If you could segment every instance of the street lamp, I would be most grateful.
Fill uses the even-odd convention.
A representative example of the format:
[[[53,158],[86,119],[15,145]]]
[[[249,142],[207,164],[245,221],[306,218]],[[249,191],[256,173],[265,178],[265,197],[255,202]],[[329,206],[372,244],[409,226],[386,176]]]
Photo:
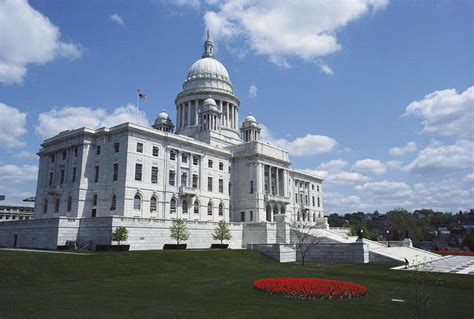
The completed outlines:
[[[386,237],[387,243],[387,247],[390,247],[389,236],[390,231],[388,230],[386,230]]]

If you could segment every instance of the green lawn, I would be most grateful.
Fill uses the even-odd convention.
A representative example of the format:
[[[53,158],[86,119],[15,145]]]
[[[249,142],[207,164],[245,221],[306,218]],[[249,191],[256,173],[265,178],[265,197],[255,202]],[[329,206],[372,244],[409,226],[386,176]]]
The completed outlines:
[[[298,264],[280,264],[255,251],[226,250],[201,251],[152,251],[117,253],[97,253],[85,256],[29,252],[0,251],[0,319],[18,318],[173,318],[330,318],[410,318],[413,305],[414,286],[407,272],[389,270],[387,265],[369,265],[308,263],[303,267]],[[301,300],[263,294],[251,288],[251,282],[257,278],[292,276],[329,278],[354,281],[365,285],[369,291],[365,297],[349,300]],[[439,275],[443,286],[431,288],[436,292],[437,299],[429,318],[474,318],[474,276],[460,275]],[[391,298],[408,300],[406,304],[392,303]]]

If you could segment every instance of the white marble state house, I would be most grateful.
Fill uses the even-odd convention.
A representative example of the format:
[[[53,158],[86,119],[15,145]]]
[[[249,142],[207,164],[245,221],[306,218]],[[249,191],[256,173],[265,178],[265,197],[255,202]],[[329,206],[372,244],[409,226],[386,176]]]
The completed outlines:
[[[96,129],[84,128],[66,131],[44,141],[39,152],[39,168],[34,216],[34,220],[0,223],[0,246],[32,247],[54,249],[70,240],[92,248],[97,244],[111,244],[110,233],[115,226],[128,227],[130,249],[161,249],[165,243],[173,243],[169,236],[169,227],[175,218],[186,218],[191,234],[187,247],[209,247],[213,242],[211,234],[217,222],[222,219],[229,222],[233,237],[230,243],[231,247],[245,247],[247,243],[289,243],[288,223],[299,221],[315,224],[323,228],[328,227],[323,211],[321,178],[292,168],[287,150],[260,141],[260,127],[254,116],[249,115],[239,122],[239,100],[234,92],[227,69],[214,57],[213,44],[209,38],[205,41],[203,56],[190,67],[183,84],[183,88],[175,100],[177,118],[174,123],[165,111],[159,113],[152,128],[130,123]]]

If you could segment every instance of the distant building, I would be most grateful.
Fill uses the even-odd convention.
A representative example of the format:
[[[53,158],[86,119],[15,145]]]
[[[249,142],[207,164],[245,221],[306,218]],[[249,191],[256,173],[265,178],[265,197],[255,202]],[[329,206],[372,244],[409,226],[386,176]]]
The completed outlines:
[[[28,220],[32,218],[33,218],[34,208],[30,206],[18,205],[7,205],[3,204],[5,205],[0,205],[0,222],[5,222],[21,220]]]

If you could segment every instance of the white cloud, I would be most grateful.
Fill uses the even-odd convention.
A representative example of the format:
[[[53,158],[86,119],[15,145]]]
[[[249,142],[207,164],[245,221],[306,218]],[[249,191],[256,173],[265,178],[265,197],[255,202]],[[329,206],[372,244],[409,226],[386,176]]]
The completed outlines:
[[[403,165],[404,164],[400,161],[396,160],[389,160],[391,161],[387,161],[385,164],[388,168],[395,169],[402,169]]]
[[[448,89],[439,91],[435,91],[425,96],[422,100],[411,102],[406,108],[404,116],[414,116],[421,119],[423,127],[422,132],[448,136],[462,136],[469,137],[474,135],[474,86],[472,86],[461,93],[457,93],[455,89]]]
[[[317,176],[323,178],[325,183],[332,184],[352,184],[360,182],[365,182],[370,180],[370,178],[357,172],[339,171],[340,170],[332,171],[308,169],[303,170]]]
[[[124,26],[124,24],[123,20],[121,16],[115,13],[110,16],[110,18],[111,20],[123,26]]]
[[[15,108],[7,105],[3,103],[0,103],[0,145],[3,147],[14,147],[23,146],[25,143],[18,138],[23,135],[27,132],[25,125],[26,125],[26,114]]]
[[[356,185],[355,189],[360,192],[371,195],[376,195],[378,200],[381,202],[382,199],[404,199],[412,197],[413,193],[411,186],[403,182],[395,182],[384,180],[385,181],[380,181],[365,183],[361,185]]]
[[[337,143],[335,139],[327,136],[320,135],[316,135],[308,134],[303,137],[299,137],[291,141],[283,138],[274,138],[268,128],[264,125],[260,124],[262,130],[261,133],[261,137],[262,141],[270,143],[282,148],[286,150],[293,156],[305,156],[314,155],[331,152]]]
[[[242,42],[257,54],[268,56],[270,61],[282,67],[289,67],[288,58],[295,57],[308,61],[337,52],[342,48],[336,37],[336,32],[370,12],[384,7],[388,4],[388,0],[341,0],[336,3],[325,1],[304,1],[268,0],[264,1],[246,0],[229,0],[224,2],[215,10],[210,10],[205,13],[204,19],[214,38],[223,40],[227,42]],[[333,71],[327,66],[321,70],[328,74]]]
[[[175,5],[186,7],[191,7],[191,8],[196,10],[200,9],[201,5],[201,4],[200,0],[175,0],[173,1]],[[212,1],[207,2],[211,5],[212,5]]]
[[[393,156],[403,156],[408,153],[414,152],[418,149],[415,141],[409,141],[405,146],[399,147],[394,147],[389,149],[389,154]]]
[[[347,161],[345,161],[341,159],[335,159],[337,160],[332,160],[330,161],[321,163],[318,167],[319,169],[326,170],[339,170],[344,168],[348,165]]]
[[[38,166],[34,165],[17,165],[8,164],[0,166],[0,180],[3,182],[14,183],[18,183],[36,181],[38,172]]]
[[[80,57],[80,49],[74,44],[61,42],[59,29],[50,22],[48,18],[30,6],[26,0],[5,0],[0,2],[0,83],[7,84],[22,83],[27,71],[27,65],[32,63],[39,64],[44,64],[50,62],[60,56],[74,59]]]
[[[384,174],[386,171],[385,165],[381,162],[379,160],[369,159],[365,159],[363,160],[359,160],[354,163],[352,167],[355,170],[379,175],[380,174]]]
[[[470,174],[465,175],[464,180],[470,182],[474,182],[474,173],[470,173]]]
[[[415,160],[414,160],[403,168],[410,172],[418,174],[425,174],[429,175],[435,173],[449,173],[451,172],[474,167],[474,142],[467,140],[458,140],[455,144],[449,145],[444,145],[435,141],[425,148],[419,151]]]
[[[16,152],[15,157],[22,159],[36,159],[37,157],[37,155],[35,153],[27,151],[21,151],[17,153]]]
[[[127,122],[136,123],[136,106],[129,104],[126,106],[120,106],[111,113],[108,113],[104,108],[76,107],[68,106],[61,108],[55,108],[47,112],[39,114],[38,119],[38,124],[35,130],[44,138],[51,137],[62,131],[84,127],[92,128],[109,127]],[[144,111],[138,111],[138,122],[142,125],[149,126],[149,122]]]
[[[253,83],[249,88],[249,97],[251,98],[255,98],[257,95],[257,90],[258,90],[256,86]]]
[[[327,75],[332,76],[334,73],[331,67],[324,63],[321,62],[319,63],[318,64],[321,70],[321,72]]]
[[[361,208],[361,197],[354,195],[347,195],[336,192],[326,192],[323,194],[324,204],[324,210],[328,213],[340,213],[338,214],[353,212]]]

